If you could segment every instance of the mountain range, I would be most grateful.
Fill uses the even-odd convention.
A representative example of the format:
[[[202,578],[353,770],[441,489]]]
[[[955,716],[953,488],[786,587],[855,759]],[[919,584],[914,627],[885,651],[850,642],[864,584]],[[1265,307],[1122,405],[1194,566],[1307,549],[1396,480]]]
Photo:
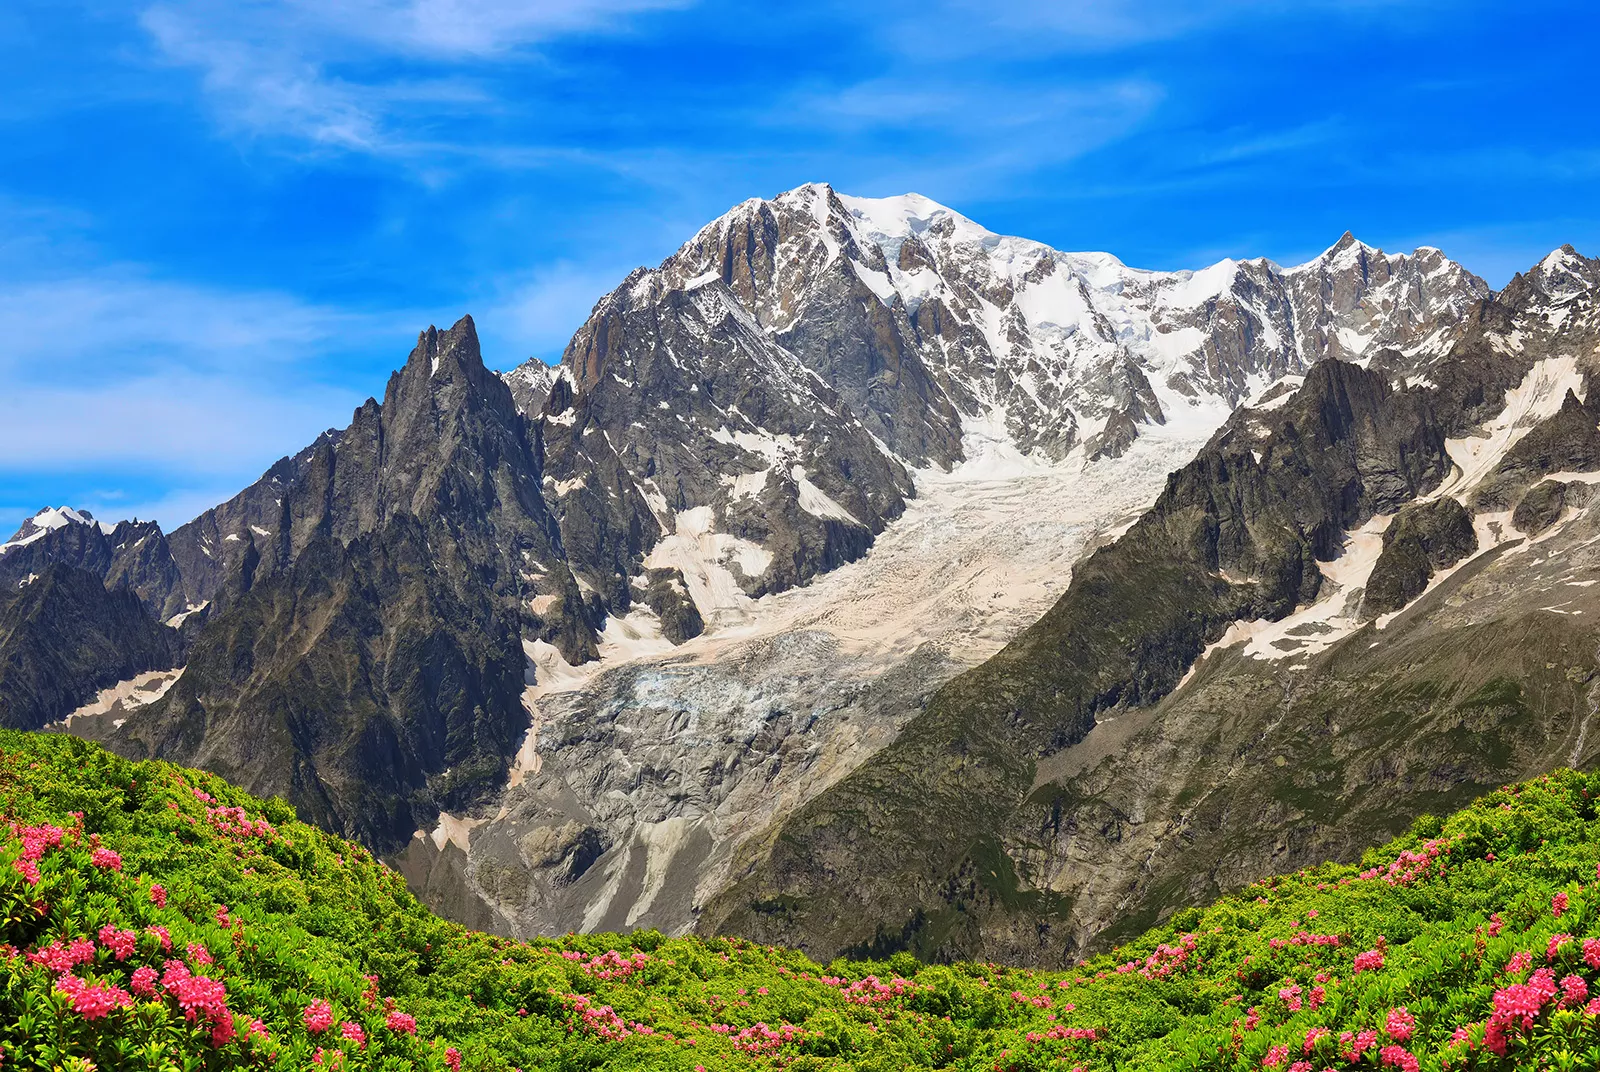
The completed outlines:
[[[236,496],[171,533],[136,520],[108,526],[67,507],[43,511],[0,549],[0,724],[80,732],[126,754],[200,765],[387,855],[427,901],[472,925],[517,935],[641,927],[741,934],[830,956],[841,951],[1058,964],[1172,911],[1261,877],[1341,857],[1499,784],[1588,759],[1597,692],[1591,485],[1600,478],[1600,402],[1590,409],[1600,265],[1563,246],[1498,292],[1433,248],[1388,255],[1347,235],[1305,265],[1229,260],[1198,271],[1152,272],[995,233],[923,197],[860,199],[814,184],[737,207],[599,300],[557,364],[488,370],[471,319],[426,332],[382,394]]]

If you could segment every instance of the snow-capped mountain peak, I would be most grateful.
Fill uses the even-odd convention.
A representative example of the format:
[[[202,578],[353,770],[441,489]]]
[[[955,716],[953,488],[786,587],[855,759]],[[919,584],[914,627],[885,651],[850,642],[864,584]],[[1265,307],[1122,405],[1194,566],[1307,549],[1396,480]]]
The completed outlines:
[[[50,532],[64,527],[70,524],[97,525],[104,534],[110,534],[116,526],[96,521],[89,511],[76,509],[69,506],[45,507],[23,524],[11,539],[0,545],[0,555],[14,548],[25,546],[45,537]]]

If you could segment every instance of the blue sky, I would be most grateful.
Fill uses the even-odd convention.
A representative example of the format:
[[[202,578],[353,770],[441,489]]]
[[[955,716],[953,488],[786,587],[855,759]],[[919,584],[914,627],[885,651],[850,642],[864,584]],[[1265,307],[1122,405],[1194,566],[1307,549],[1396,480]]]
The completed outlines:
[[[637,264],[654,264],[729,205],[819,179],[869,197],[917,190],[998,230],[1155,268],[1197,267],[1228,255],[1305,260],[1349,230],[1388,250],[1435,244],[1498,286],[1561,242],[1600,252],[1600,133],[1587,84],[1600,17],[1585,3],[1364,0],[960,0],[746,3],[729,0],[160,0],[153,4],[12,0],[0,10],[0,418],[0,530],[52,502],[178,524],[233,492],[381,389],[424,325],[474,314],[490,365],[506,368],[533,354],[553,360],[595,300]]]

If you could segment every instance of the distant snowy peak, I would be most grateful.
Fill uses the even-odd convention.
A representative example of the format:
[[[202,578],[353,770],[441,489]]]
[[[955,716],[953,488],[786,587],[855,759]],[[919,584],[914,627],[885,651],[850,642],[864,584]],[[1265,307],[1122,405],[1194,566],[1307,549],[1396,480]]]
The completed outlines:
[[[1526,274],[1526,278],[1548,300],[1548,304],[1559,306],[1567,303],[1600,285],[1600,260],[1583,257],[1570,245],[1563,245],[1546,256]]]
[[[71,524],[97,526],[105,534],[110,534],[116,526],[96,521],[89,511],[76,509],[68,506],[44,508],[23,524],[10,540],[0,545],[0,555],[12,549],[25,546],[43,538],[51,532]]]
[[[626,287],[631,300],[655,301],[669,291],[724,287],[766,334],[833,386],[895,455],[915,465],[959,462],[962,424],[999,419],[1019,451],[1058,461],[1078,449],[1089,459],[1115,454],[1139,429],[1173,418],[1217,425],[1241,401],[1329,355],[1365,363],[1386,349],[1408,356],[1443,353],[1469,310],[1490,293],[1485,283],[1432,248],[1390,255],[1346,235],[1317,258],[1286,270],[1263,258],[1222,262],[1197,271],[1160,272],[1128,267],[1110,253],[1066,253],[1032,240],[998,234],[918,193],[878,199],[840,195],[825,184],[808,184],[768,200],[750,199],[706,226],[656,270],[636,272]],[[919,404],[945,410],[957,423],[941,430],[912,412]]]

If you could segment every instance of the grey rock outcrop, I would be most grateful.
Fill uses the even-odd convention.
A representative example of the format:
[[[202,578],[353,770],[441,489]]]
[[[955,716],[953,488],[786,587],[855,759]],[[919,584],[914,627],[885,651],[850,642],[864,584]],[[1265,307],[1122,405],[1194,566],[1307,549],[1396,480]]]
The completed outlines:
[[[1384,533],[1382,550],[1367,580],[1361,613],[1372,617],[1401,609],[1424,591],[1434,574],[1453,565],[1477,549],[1478,543],[1471,516],[1459,502],[1452,498],[1444,497],[1429,503],[1408,505],[1400,510]]]

